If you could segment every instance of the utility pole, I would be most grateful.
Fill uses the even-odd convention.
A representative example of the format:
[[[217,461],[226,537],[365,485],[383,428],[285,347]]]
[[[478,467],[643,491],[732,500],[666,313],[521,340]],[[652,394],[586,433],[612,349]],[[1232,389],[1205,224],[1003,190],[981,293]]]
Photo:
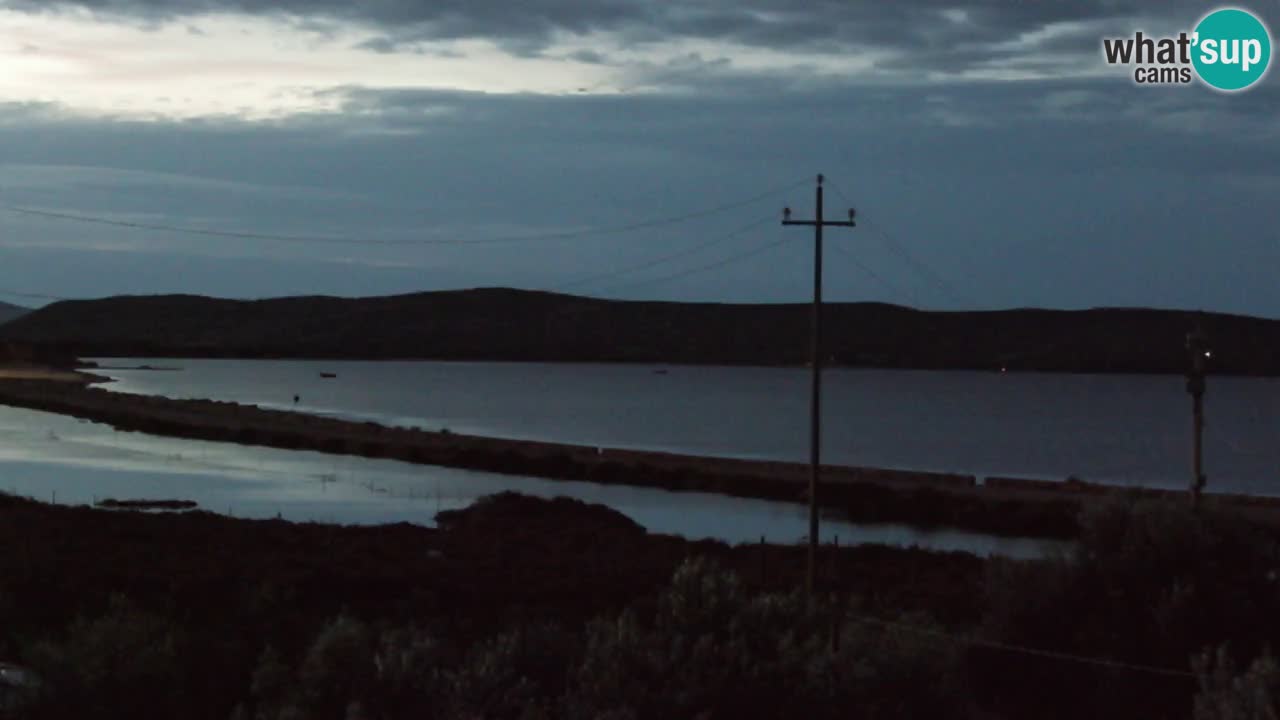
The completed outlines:
[[[848,221],[830,221],[823,218],[823,175],[819,174],[817,178],[814,220],[791,220],[791,208],[785,208],[782,224],[786,226],[794,225],[813,226],[815,231],[814,240],[814,272],[811,335],[811,372],[809,516],[808,552],[806,578],[806,591],[811,597],[815,590],[815,579],[819,538],[819,520],[817,499],[820,468],[821,404],[821,377],[823,361],[822,330],[822,253],[823,227],[828,226],[854,227],[855,210],[848,209]]]
[[[1204,423],[1203,398],[1206,387],[1205,377],[1207,360],[1212,357],[1212,353],[1208,348],[1207,340],[1198,322],[1196,328],[1186,336],[1186,347],[1189,353],[1190,365],[1188,370],[1187,389],[1193,400],[1193,446],[1192,453],[1193,473],[1190,488],[1190,494],[1193,509],[1199,507],[1202,491],[1208,481],[1203,472],[1202,441]]]

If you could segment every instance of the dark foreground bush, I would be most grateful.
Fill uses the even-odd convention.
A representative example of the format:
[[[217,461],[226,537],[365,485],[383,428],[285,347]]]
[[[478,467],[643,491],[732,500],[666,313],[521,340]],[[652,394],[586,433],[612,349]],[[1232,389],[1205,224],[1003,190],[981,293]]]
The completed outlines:
[[[1206,652],[1194,661],[1200,690],[1195,699],[1193,720],[1275,720],[1280,717],[1280,666],[1269,652],[1253,661],[1245,671],[1237,674],[1235,664],[1224,646],[1213,652]]]
[[[811,603],[801,594],[748,596],[735,576],[697,559],[680,568],[652,614],[628,610],[617,619],[595,621],[587,633],[584,652],[563,705],[567,718],[800,717],[941,717],[954,712],[959,692],[952,681],[954,655],[946,648],[861,623],[835,620],[832,607]],[[832,642],[833,620],[841,636],[836,648]]]
[[[1280,645],[1280,595],[1276,582],[1277,557],[1274,538],[1238,517],[1209,507],[1198,513],[1184,504],[1123,498],[1099,506],[1082,517],[1082,539],[1071,554],[1045,562],[994,561],[989,568],[987,609],[983,630],[988,638],[1004,643],[1040,648],[1173,671],[1166,673],[1103,666],[983,648],[970,651],[966,664],[981,702],[1005,715],[1068,716],[1187,717],[1196,687],[1191,659],[1225,641],[1239,661],[1258,656],[1267,644]]]
[[[180,663],[186,651],[183,630],[169,619],[137,608],[126,597],[114,595],[102,615],[94,619],[80,619],[71,624],[62,639],[39,642],[30,652],[29,663],[40,681],[23,716],[35,718],[54,718],[177,717],[185,712],[183,677]]]
[[[636,603],[617,616],[597,618],[584,628],[568,629],[541,621],[522,623],[469,647],[458,644],[449,626],[374,628],[345,613],[322,626],[307,647],[291,655],[265,642],[230,717],[243,720],[384,718],[530,720],[536,718],[601,718],[784,717],[843,718],[854,708],[860,718],[939,717],[954,714],[960,695],[954,680],[956,654],[943,646],[869,624],[839,619],[832,604],[809,602],[802,594],[748,594],[737,576],[705,560],[690,560],[678,569],[669,586],[656,597]],[[76,622],[59,641],[42,643],[31,659],[43,682],[29,709],[31,717],[203,717],[203,709],[184,706],[184,637],[169,621],[138,610],[119,597],[99,619]]]

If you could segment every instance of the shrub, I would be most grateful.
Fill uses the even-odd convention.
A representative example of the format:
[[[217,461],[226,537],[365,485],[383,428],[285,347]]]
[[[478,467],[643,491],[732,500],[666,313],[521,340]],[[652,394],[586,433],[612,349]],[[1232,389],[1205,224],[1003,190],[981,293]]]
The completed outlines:
[[[1247,658],[1258,654],[1266,642],[1280,639],[1280,619],[1271,610],[1280,596],[1271,578],[1276,561],[1273,542],[1267,535],[1235,516],[1207,507],[1198,513],[1180,503],[1137,499],[1135,495],[1102,503],[1082,515],[1080,541],[1071,553],[1045,562],[992,561],[987,581],[988,603],[982,631],[988,638],[1007,643],[1189,672],[1191,658],[1204,647],[1227,642]],[[974,682],[986,702],[1017,707],[1017,712],[1071,716],[1101,712],[1112,714],[1175,715],[1185,713],[1194,687],[1190,679],[1113,669],[982,649],[969,653]],[[1063,700],[1046,709],[1042,697],[1049,692]]]
[[[495,720],[530,720],[555,717],[554,709],[564,690],[566,670],[573,662],[578,651],[573,639],[557,627],[549,624],[535,624],[502,633],[475,648],[449,680],[450,717]]]
[[[180,673],[180,659],[183,655],[183,634],[169,620],[137,608],[123,595],[113,595],[103,615],[93,619],[80,618],[71,624],[61,641],[44,641],[33,648],[29,662],[40,682],[39,691],[31,710],[30,717],[128,718],[151,716],[180,716],[184,708],[183,678]]]
[[[322,629],[308,650],[299,669],[298,680],[302,707],[311,718],[343,717],[343,711],[351,701],[367,696],[374,683],[375,673],[373,642],[368,628],[358,620],[342,614]]]
[[[679,717],[846,717],[855,709],[859,717],[938,716],[955,701],[948,678],[952,655],[857,621],[844,623],[839,651],[831,651],[832,629],[836,626],[835,608],[797,594],[747,596],[737,577],[700,558],[681,565],[650,618],[632,609],[613,620],[596,620],[588,630],[584,655],[574,674],[564,708],[566,717],[586,719],[604,716],[633,719]]]
[[[253,672],[250,691],[258,717],[277,717],[282,709],[287,705],[293,688],[292,671],[285,664],[279,652],[269,644],[261,654]]]
[[[379,710],[384,718],[414,718],[418,720],[437,716],[432,712],[448,691],[449,671],[458,664],[459,652],[436,632],[416,627],[389,629],[379,639],[374,658],[377,677],[377,688],[369,706]]]
[[[1255,659],[1243,674],[1236,674],[1235,665],[1225,647],[1219,647],[1216,651],[1203,653],[1194,663],[1200,690],[1194,701],[1194,720],[1277,720],[1280,716],[1280,666],[1269,652]]]

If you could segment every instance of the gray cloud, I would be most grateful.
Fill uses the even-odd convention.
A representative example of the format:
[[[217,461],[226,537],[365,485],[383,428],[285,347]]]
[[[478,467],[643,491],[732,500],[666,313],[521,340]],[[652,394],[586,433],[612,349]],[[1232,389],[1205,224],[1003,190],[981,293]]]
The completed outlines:
[[[222,10],[283,17],[322,29],[330,22],[360,22],[387,29],[385,35],[365,44],[381,53],[413,48],[426,40],[488,38],[517,55],[532,55],[546,50],[558,33],[613,32],[632,45],[682,38],[729,41],[782,50],[840,53],[855,47],[889,49],[902,66],[954,72],[1031,52],[1098,57],[1099,31],[1124,32],[1154,15],[1161,23],[1185,27],[1207,8],[1204,3],[1181,0],[1156,5],[1140,0],[1046,0],[1042,2],[1009,2],[1005,0],[912,0],[892,2],[830,0],[801,4],[788,0],[674,0],[665,3],[642,0],[599,0],[587,4],[576,0],[376,0],[354,3],[344,0],[18,0],[10,5],[34,11],[55,12],[69,7],[86,8],[111,16],[149,22]],[[1033,34],[1054,23],[1081,23],[1082,30],[1033,42]],[[1028,39],[1029,47],[1009,46],[1020,38]]]
[[[590,64],[603,64],[606,60],[605,56],[598,52],[591,50],[578,50],[569,54],[568,57],[579,62]]]

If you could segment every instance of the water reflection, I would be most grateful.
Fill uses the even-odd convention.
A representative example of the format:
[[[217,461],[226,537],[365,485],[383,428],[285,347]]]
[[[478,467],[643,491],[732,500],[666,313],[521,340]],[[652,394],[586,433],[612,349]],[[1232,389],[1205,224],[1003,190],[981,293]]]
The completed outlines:
[[[543,497],[563,495],[608,505],[627,515],[652,532],[675,534],[693,539],[714,538],[733,543],[758,541],[763,536],[771,542],[799,542],[808,528],[803,506],[698,493],[676,493],[655,489],[555,481],[409,464],[391,460],[339,456],[117,432],[109,427],[54,414],[0,407],[0,490],[60,503],[90,504],[105,497],[194,500],[205,510],[252,518],[282,517],[289,520],[365,524],[405,521],[432,526],[437,511],[463,507],[481,496],[510,489]],[[856,525],[833,517],[823,523],[822,540],[828,543],[838,536],[841,543],[878,543],[1024,557],[1040,555],[1048,545],[1036,540],[999,538],[957,531],[926,532],[900,525]]]
[[[223,399],[291,409],[293,395],[300,395],[299,411],[495,436],[714,455],[796,460],[807,458],[808,376],[802,368],[674,367],[664,376],[638,365],[465,362],[338,362],[153,359],[109,361],[113,364],[181,365],[182,372],[106,371],[120,381],[107,387],[123,392]],[[835,370],[824,377],[824,456],[830,463],[1062,480],[1070,475],[1110,484],[1182,488],[1187,462],[1189,404],[1181,376],[1085,375],[945,371]],[[1204,447],[1213,487],[1223,491],[1277,495],[1280,475],[1280,378],[1214,377]],[[320,379],[319,371],[336,371],[337,380]]]

